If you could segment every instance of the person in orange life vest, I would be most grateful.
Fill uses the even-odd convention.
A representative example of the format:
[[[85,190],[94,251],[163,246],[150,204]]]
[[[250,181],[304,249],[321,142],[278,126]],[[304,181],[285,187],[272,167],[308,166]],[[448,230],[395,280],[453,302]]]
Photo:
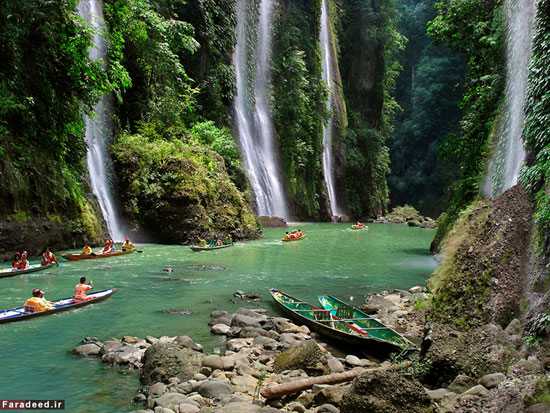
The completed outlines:
[[[45,299],[43,293],[40,289],[34,289],[33,292],[33,297],[30,298],[25,302],[24,306],[34,307],[34,312],[39,312],[53,309],[52,303],[46,300]]]
[[[42,261],[42,265],[47,265],[55,263],[55,264],[59,266],[59,265],[55,256],[50,250],[49,247],[46,247],[46,249],[44,253],[43,254]]]
[[[27,259],[27,252],[25,251],[23,251],[21,257],[20,265],[19,266],[19,270],[24,270],[29,268],[29,263]]]
[[[12,265],[12,271],[14,270],[18,270],[21,262],[21,254],[18,252],[17,251],[14,255]]]
[[[88,284],[84,284],[86,283],[86,277],[82,277],[80,278],[80,282],[75,288],[75,296],[74,301],[83,301],[87,299],[87,291],[93,289],[93,282],[90,280]]]

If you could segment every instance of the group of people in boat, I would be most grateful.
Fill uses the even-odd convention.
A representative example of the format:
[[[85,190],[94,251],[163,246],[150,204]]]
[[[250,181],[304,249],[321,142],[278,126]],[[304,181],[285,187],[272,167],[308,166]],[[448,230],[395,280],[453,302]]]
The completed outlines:
[[[364,223],[358,221],[355,225],[355,228],[365,228],[365,226],[368,230],[368,226],[367,228]]]
[[[101,254],[111,254],[117,251],[113,240],[109,239],[106,240],[103,248],[99,251],[94,253],[90,247],[88,242],[86,242],[82,251],[82,255]],[[128,236],[122,246],[122,250],[123,252],[131,250],[136,248],[134,244],[130,242]]]
[[[199,241],[201,247],[209,248],[226,245],[229,245],[233,243],[233,241],[230,235],[227,236],[224,241],[217,235],[208,243],[206,240],[201,238],[197,235],[197,237]]]
[[[288,240],[301,238],[303,236],[303,232],[302,234],[301,229],[296,229],[289,233],[288,230],[285,234],[284,240]]]
[[[28,254],[26,250],[21,253],[17,252],[14,255],[12,263],[12,271],[25,270],[29,268],[30,266],[28,259]],[[47,265],[54,264],[59,265],[55,256],[51,251],[49,247],[46,247],[45,251],[42,255],[41,265]]]
[[[33,313],[55,309],[52,302],[48,301],[44,298],[44,292],[39,289],[34,289],[32,294],[33,296],[25,301],[24,306],[24,311]],[[87,292],[93,288],[93,282],[90,280],[86,285],[86,277],[81,277],[79,284],[76,285],[75,289],[74,302],[79,302],[87,300]]]

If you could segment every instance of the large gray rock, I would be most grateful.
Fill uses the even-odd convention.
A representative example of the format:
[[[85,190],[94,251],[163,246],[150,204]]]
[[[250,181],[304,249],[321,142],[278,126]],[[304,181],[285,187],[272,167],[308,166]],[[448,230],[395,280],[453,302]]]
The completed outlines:
[[[254,338],[253,345],[256,346],[261,346],[266,349],[269,350],[275,350],[278,348],[279,344],[276,340],[266,337],[262,336],[258,336]]]
[[[174,342],[183,347],[189,348],[195,351],[202,352],[204,347],[200,344],[194,342],[190,337],[186,336],[177,336]]]
[[[78,346],[74,349],[75,353],[82,356],[94,356],[99,355],[101,351],[101,347],[95,344],[86,344]]]
[[[226,335],[228,332],[230,328],[228,325],[220,323],[219,323],[212,326],[211,331],[213,334],[222,335]]]
[[[275,359],[274,370],[275,373],[279,373],[285,370],[297,370],[301,369],[311,376],[317,376],[327,374],[329,371],[326,354],[314,341],[310,340],[277,355]]]
[[[216,369],[220,370],[224,370],[224,363],[221,357],[217,355],[208,355],[203,359],[202,364],[203,366],[208,367],[214,370]]]
[[[160,397],[162,395],[167,392],[167,387],[164,383],[159,382],[152,385],[147,389],[147,393],[149,397],[156,398]]]
[[[315,394],[314,400],[316,405],[329,404],[339,406],[342,400],[343,396],[350,388],[346,386],[329,386],[322,389]]]
[[[342,363],[337,358],[333,357],[332,357],[328,359],[328,366],[330,370],[331,373],[340,373],[345,371],[344,367]]]
[[[244,315],[249,317],[258,318],[263,320],[267,320],[267,316],[258,312],[241,307],[234,314]]]
[[[372,294],[367,296],[365,300],[365,304],[360,308],[368,314],[374,314],[383,309],[389,309],[395,306],[395,303],[380,296],[376,294]]]
[[[199,394],[204,397],[209,398],[213,398],[222,394],[230,394],[234,393],[234,389],[228,384],[224,381],[219,379],[213,379],[201,383],[198,389]]]
[[[359,412],[380,413],[403,413],[405,405],[407,413],[424,413],[431,408],[431,401],[425,390],[419,382],[413,381],[403,376],[393,372],[385,371],[376,371],[361,375],[354,380],[350,389],[343,397],[340,409],[340,413],[355,413]]]
[[[120,365],[141,363],[142,358],[145,352],[145,350],[133,345],[127,345],[122,347],[118,348],[113,351],[107,353],[102,356],[102,360],[109,363]]]
[[[478,384],[462,393],[460,397],[469,395],[486,397],[485,396],[490,396],[490,392],[483,386]]]
[[[178,411],[178,407],[181,402],[187,399],[188,397],[179,393],[171,392],[164,394],[158,398],[154,399],[154,405],[156,406],[168,408],[174,411]]]
[[[505,375],[502,373],[494,373],[483,376],[479,381],[479,384],[483,385],[485,388],[490,389],[497,387],[505,378]]]
[[[182,381],[186,381],[192,378],[195,374],[199,372],[202,365],[202,354],[188,348],[182,347],[175,343],[163,343],[159,342],[146,350],[143,360],[144,363],[141,375],[141,381],[145,384],[149,384],[161,381],[166,383],[171,377],[176,377]]]
[[[101,353],[102,355],[113,351],[123,346],[123,343],[119,340],[113,339],[111,340],[105,341],[101,347]]]
[[[232,327],[240,327],[242,328],[250,326],[251,327],[256,327],[260,328],[261,326],[261,319],[259,318],[236,313],[233,317],[231,324]]]
[[[222,311],[216,310],[211,313],[211,319],[208,324],[210,325],[221,324],[231,325],[231,322],[233,315],[226,311]]]

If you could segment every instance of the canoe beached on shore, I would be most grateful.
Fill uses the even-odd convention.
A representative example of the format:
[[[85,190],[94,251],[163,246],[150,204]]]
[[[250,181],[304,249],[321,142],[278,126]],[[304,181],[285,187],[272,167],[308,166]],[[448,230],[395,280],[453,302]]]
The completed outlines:
[[[56,265],[55,263],[50,264],[46,265],[43,265],[39,263],[40,264],[31,264],[28,269],[22,270],[14,270],[13,271],[11,267],[5,268],[1,268],[0,271],[0,278],[4,277],[8,277],[39,271],[49,268]]]
[[[347,322],[363,332],[367,333],[373,340],[377,340],[381,342],[387,342],[400,347],[403,350],[416,350],[417,346],[413,343],[391,328],[356,308],[351,306],[331,295],[321,295],[317,298],[325,310],[330,310],[331,314]]]
[[[304,324],[313,330],[324,336],[340,342],[342,344],[353,346],[357,349],[377,357],[383,358],[392,353],[401,353],[405,350],[398,344],[371,336],[368,332],[364,331],[347,321],[350,318],[342,319],[333,315],[331,311],[316,307],[310,304],[276,289],[272,289],[268,290],[277,304],[294,319]]]
[[[60,255],[65,259],[71,261],[77,261],[89,259],[109,258],[112,257],[124,255],[132,253],[136,251],[136,249],[133,249],[125,251],[117,251],[113,253],[108,253],[102,254],[98,253],[86,254],[74,254],[66,253]]]
[[[0,323],[5,323],[19,321],[33,317],[48,315],[54,313],[88,305],[105,299],[109,297],[119,290],[115,288],[100,291],[87,295],[87,299],[82,301],[74,301],[74,297],[70,297],[52,302],[54,309],[38,312],[26,312],[24,306],[2,311],[0,309]]]
[[[208,247],[198,246],[191,246],[190,248],[194,251],[207,251],[231,247],[235,244],[232,243],[230,244],[226,244],[219,246]]]

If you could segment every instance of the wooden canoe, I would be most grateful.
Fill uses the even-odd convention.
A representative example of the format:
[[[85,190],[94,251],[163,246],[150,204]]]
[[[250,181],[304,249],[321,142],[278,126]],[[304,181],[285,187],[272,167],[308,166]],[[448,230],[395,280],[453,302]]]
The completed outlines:
[[[125,251],[117,251],[113,253],[101,254],[97,253],[87,254],[74,254],[66,253],[60,255],[65,259],[71,261],[77,261],[89,259],[109,258],[123,255],[130,254],[136,251],[136,249],[133,249]]]
[[[360,230],[367,229],[368,231],[368,226],[365,225],[363,226],[352,225],[351,228],[353,230]]]
[[[307,234],[302,234],[302,236],[298,238],[282,239],[280,240],[284,242],[298,241],[303,239],[307,237]]]
[[[74,297],[70,297],[59,300],[53,302],[54,307],[53,309],[39,312],[25,312],[24,307],[20,307],[2,311],[0,309],[0,323],[5,323],[19,321],[34,317],[49,315],[54,313],[84,306],[101,301],[107,298],[119,290],[115,288],[100,291],[87,295],[87,300],[75,302]]]
[[[363,331],[347,321],[334,316],[331,311],[316,307],[297,298],[291,296],[281,291],[273,288],[269,290],[275,302],[288,314],[297,321],[307,325],[310,329],[315,331],[324,336],[339,342],[345,345],[353,346],[356,350],[360,350],[375,356],[382,358],[386,357],[391,353],[402,353],[401,347],[393,343],[379,340],[373,337],[368,333]]]
[[[5,268],[0,269],[0,278],[5,277],[9,277],[24,274],[43,270],[51,267],[57,265],[54,263],[46,265],[43,265],[39,263],[40,264],[31,264],[28,269],[22,270],[12,270],[12,268],[11,267]]]
[[[232,244],[226,244],[219,246],[210,247],[194,246],[189,247],[194,251],[207,251],[214,250],[231,247],[234,246],[234,243],[230,243]]]
[[[385,342],[393,346],[398,346],[402,350],[416,350],[417,346],[413,343],[391,328],[358,309],[330,295],[319,295],[318,299],[324,309],[330,310],[331,314],[349,323],[358,329],[368,334],[372,339],[382,343]]]

